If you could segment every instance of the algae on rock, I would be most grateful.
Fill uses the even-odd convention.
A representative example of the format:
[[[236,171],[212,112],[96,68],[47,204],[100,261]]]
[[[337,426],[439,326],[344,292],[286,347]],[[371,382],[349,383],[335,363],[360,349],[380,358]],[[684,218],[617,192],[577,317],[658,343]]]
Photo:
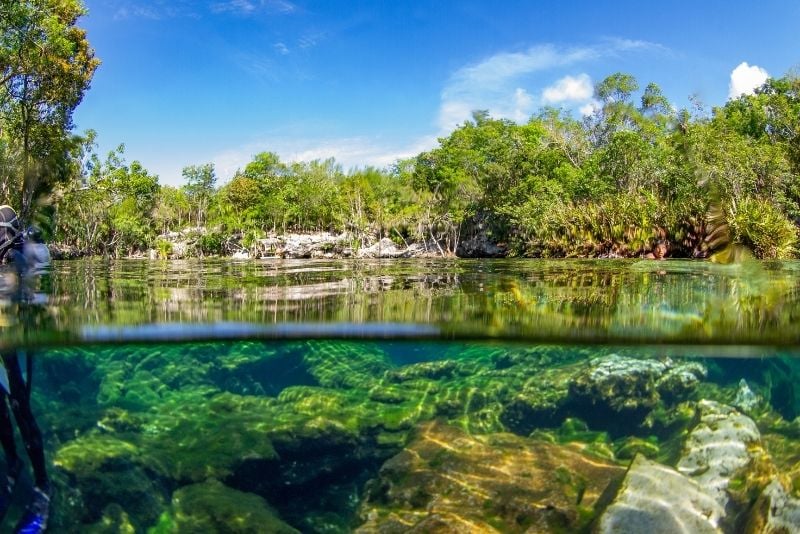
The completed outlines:
[[[232,534],[258,534],[267,532],[277,534],[298,534],[299,531],[282,521],[274,510],[268,505],[264,499],[256,495],[235,490],[214,479],[182,487],[174,493],[169,511],[164,514],[156,526],[149,530],[150,534],[170,534],[176,532],[186,532]]]
[[[363,533],[383,533],[407,531],[474,532],[576,531],[587,527],[594,515],[601,495],[609,485],[622,478],[624,469],[611,463],[587,456],[573,448],[503,433],[484,436],[470,436],[455,427],[434,421],[419,425],[414,439],[405,449],[384,464],[377,479],[370,482],[361,513],[364,523],[357,531]]]

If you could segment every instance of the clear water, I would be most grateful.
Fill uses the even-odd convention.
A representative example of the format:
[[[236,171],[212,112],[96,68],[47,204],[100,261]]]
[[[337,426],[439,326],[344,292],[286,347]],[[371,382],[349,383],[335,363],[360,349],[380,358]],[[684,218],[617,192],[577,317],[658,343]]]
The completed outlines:
[[[704,399],[734,407],[757,423],[763,457],[728,480],[734,510],[719,526],[732,533],[752,524],[760,492],[778,472],[792,492],[800,488],[800,379],[797,263],[752,264],[729,267],[696,262],[568,261],[414,261],[404,262],[143,262],[58,262],[31,304],[4,304],[3,350],[33,358],[32,410],[42,431],[48,469],[54,488],[49,528],[56,532],[386,532],[588,532],[597,525],[637,453],[671,468],[680,464]],[[26,466],[2,527],[11,528],[31,495],[30,467]]]

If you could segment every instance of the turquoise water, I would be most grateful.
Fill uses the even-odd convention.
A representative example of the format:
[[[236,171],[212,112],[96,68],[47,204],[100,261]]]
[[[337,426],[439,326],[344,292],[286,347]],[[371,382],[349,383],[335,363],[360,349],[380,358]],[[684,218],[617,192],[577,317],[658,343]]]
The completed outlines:
[[[789,511],[800,487],[800,362],[797,358],[797,265],[793,263],[724,267],[692,262],[530,262],[526,261],[322,262],[58,262],[32,304],[5,306],[5,350],[33,358],[31,408],[42,431],[47,465],[52,484],[51,532],[574,532],[605,531],[636,485],[631,462],[651,462],[680,477],[681,487],[724,487],[710,499],[725,499],[725,514],[706,513],[721,532],[764,531],[771,487],[782,485]],[[26,465],[4,525],[13,525],[31,495],[30,467]],[[698,451],[728,466],[723,477],[713,465],[696,466]],[[671,518],[687,508],[675,498],[659,496]],[[646,503],[636,513],[652,513]]]

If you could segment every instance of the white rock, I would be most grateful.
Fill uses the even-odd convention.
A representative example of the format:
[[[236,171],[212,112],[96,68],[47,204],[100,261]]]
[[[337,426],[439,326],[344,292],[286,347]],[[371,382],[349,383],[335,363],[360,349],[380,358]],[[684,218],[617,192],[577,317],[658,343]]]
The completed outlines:
[[[600,520],[597,532],[601,534],[660,534],[691,533],[695,534],[720,533],[719,523],[724,514],[724,508],[699,484],[671,468],[646,459],[641,455],[637,455],[630,466],[616,499],[606,510]]]
[[[750,464],[752,458],[750,451],[753,445],[760,444],[760,434],[754,421],[732,407],[712,401],[704,400],[697,403],[700,414],[700,421],[690,433],[684,444],[684,452],[677,465],[678,470],[696,481],[713,494],[718,503],[724,508],[729,502],[727,489],[732,477]]]

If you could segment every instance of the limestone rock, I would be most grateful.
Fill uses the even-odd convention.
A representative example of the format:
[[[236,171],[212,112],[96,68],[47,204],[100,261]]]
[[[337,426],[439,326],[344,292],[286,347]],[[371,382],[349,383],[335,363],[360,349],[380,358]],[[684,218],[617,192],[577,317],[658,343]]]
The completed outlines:
[[[777,478],[771,481],[764,490],[755,505],[746,529],[749,534],[790,534],[800,532],[800,499],[792,497]]]
[[[625,470],[618,466],[585,454],[574,448],[506,434],[470,436],[459,429],[434,421],[420,426],[418,435],[405,449],[384,464],[378,477],[369,484],[361,515],[365,522],[357,531],[363,533],[416,532],[525,532],[578,531],[586,528],[594,516],[599,498],[608,486],[621,480]]]
[[[744,412],[751,412],[758,406],[762,399],[755,393],[751,389],[745,379],[740,379],[739,386],[735,398],[732,404]]]
[[[391,258],[402,257],[403,253],[391,239],[387,238],[384,238],[371,246],[360,249],[357,254],[357,257],[364,258]]]
[[[710,493],[706,492],[702,486],[677,471],[637,455],[629,468],[616,499],[603,514],[596,530],[598,534],[671,534],[681,532],[690,532],[694,534],[721,533],[719,524],[724,514],[724,509]]]
[[[760,449],[760,434],[753,420],[729,406],[712,401],[705,400],[698,403],[699,422],[690,433],[684,444],[684,451],[677,465],[678,470],[700,484],[713,495],[716,501],[724,508],[730,500],[727,490],[731,480],[749,466]]]
[[[663,360],[636,358],[612,354],[599,358],[592,359],[584,370],[576,378],[570,387],[570,393],[576,401],[607,408],[616,413],[636,413],[640,415],[656,406],[663,396],[679,398],[693,389],[706,372],[704,367],[695,362],[677,363],[669,359]]]

